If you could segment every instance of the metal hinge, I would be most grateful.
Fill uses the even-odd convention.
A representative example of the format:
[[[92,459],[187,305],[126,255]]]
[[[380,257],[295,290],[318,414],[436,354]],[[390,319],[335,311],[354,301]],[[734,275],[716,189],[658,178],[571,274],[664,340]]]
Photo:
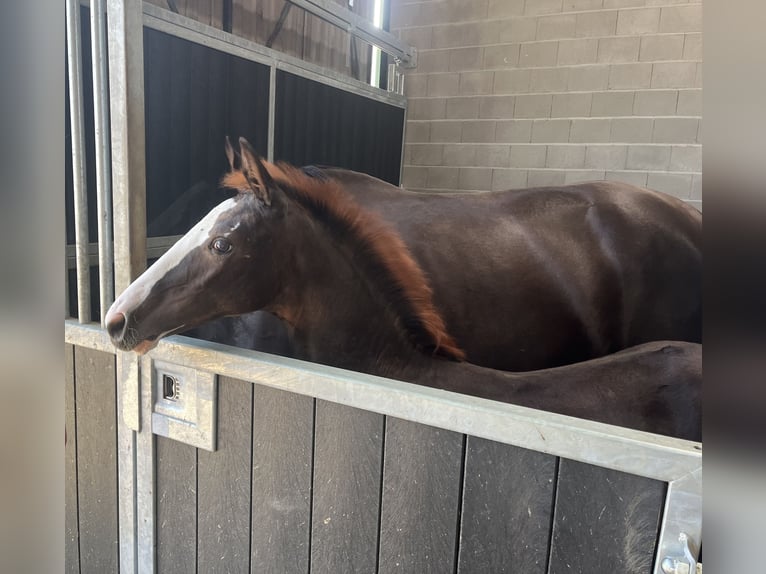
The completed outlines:
[[[662,559],[661,567],[664,574],[702,574],[702,564],[697,562],[696,555],[692,548],[692,543],[687,534],[681,533],[679,536],[679,542],[682,544],[683,556],[679,557],[666,557]]]

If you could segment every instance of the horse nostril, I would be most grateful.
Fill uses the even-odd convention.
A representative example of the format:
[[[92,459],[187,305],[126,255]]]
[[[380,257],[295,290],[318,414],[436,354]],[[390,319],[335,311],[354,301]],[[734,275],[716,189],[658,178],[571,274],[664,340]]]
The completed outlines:
[[[120,312],[116,312],[110,317],[106,317],[106,328],[108,333],[112,339],[121,340],[124,334],[126,323],[126,318],[124,314]]]

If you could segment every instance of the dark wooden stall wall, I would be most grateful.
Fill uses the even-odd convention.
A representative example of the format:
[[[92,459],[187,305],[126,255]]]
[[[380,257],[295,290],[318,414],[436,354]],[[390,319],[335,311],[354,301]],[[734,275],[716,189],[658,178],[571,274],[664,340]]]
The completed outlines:
[[[267,151],[269,71],[267,67],[147,28],[144,35],[147,198],[147,224],[149,237],[184,233],[205,214],[227,196],[218,187],[218,182],[228,166],[224,151],[224,141],[226,134],[235,139],[243,135],[264,156]]]
[[[114,355],[85,348],[65,345],[66,420],[65,473],[65,538],[66,571],[99,574],[118,571],[119,557],[117,468],[116,401],[116,371]]]
[[[209,453],[157,437],[158,566],[161,572],[245,572],[279,574],[359,572],[443,574],[614,572],[650,574],[666,485],[659,482],[311,398],[230,379],[219,380],[219,451]]]
[[[356,95],[279,70],[277,75],[275,147],[275,158],[299,165],[315,164],[342,167],[369,174],[394,184],[399,185],[404,110],[387,104]]]

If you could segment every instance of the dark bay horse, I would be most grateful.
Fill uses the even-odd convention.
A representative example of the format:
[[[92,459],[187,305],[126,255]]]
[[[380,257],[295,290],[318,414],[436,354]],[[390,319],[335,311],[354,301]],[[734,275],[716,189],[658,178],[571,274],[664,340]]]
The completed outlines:
[[[239,192],[215,208],[119,296],[106,315],[107,330],[118,349],[146,352],[162,337],[218,317],[266,309],[290,325],[297,358],[574,416],[695,440],[699,438],[699,400],[701,381],[701,349],[699,344],[658,342],[645,344],[605,357],[568,366],[523,373],[501,372],[461,362],[465,354],[437,307],[426,276],[399,235],[380,218],[357,204],[334,179],[313,179],[287,165],[267,165],[242,141],[242,168],[227,175],[225,183]]]
[[[472,363],[503,370],[520,371],[552,367],[590,359],[653,340],[701,341],[701,214],[677,199],[618,182],[599,182],[563,187],[474,194],[426,194],[409,192],[363,174],[340,169],[311,168],[310,177],[339,186],[361,206],[381,216],[397,232],[427,276],[434,293],[433,297],[453,336]],[[220,342],[296,356],[279,322],[259,314],[203,326],[196,335]],[[239,159],[227,141],[227,153],[233,174],[238,172]]]

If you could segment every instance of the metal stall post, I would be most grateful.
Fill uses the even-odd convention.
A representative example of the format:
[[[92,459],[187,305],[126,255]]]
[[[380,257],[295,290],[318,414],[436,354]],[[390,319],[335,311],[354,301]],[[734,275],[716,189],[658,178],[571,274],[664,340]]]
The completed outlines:
[[[102,325],[106,312],[114,299],[114,288],[112,271],[113,261],[111,201],[110,193],[109,132],[106,33],[106,0],[92,0],[90,13],[92,57],[95,139],[96,156],[95,160],[96,174],[97,201],[99,281],[100,317]]]
[[[146,199],[142,1],[138,0],[107,0],[109,72],[109,95],[111,115],[112,179],[112,200],[114,216],[114,242],[115,288],[120,293],[146,268]],[[148,424],[150,417],[141,415],[141,392],[151,393],[151,386],[141,386],[140,362],[134,353],[117,352],[117,383],[119,475],[119,512],[120,572],[154,572],[154,477],[153,473],[154,443]]]
[[[78,311],[78,318],[81,323],[89,322],[91,314],[90,303],[90,275],[88,250],[89,246],[88,228],[85,154],[83,92],[82,81],[80,7],[78,0],[66,0],[67,59],[70,94],[70,114],[72,146],[75,234]]]

